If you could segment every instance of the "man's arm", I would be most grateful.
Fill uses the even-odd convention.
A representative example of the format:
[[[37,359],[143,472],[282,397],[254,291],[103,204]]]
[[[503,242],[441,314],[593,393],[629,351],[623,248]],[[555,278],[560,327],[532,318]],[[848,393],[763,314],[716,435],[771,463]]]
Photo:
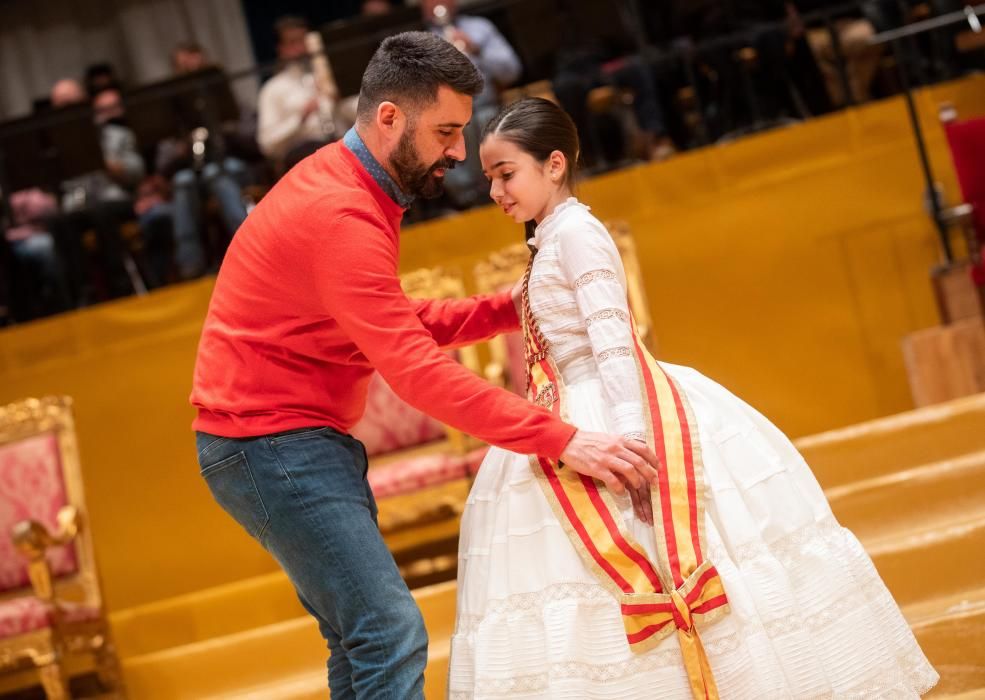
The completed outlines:
[[[368,214],[352,213],[332,226],[331,244],[323,248],[324,253],[310,255],[318,297],[322,305],[399,396],[415,407],[454,427],[488,442],[517,452],[558,458],[576,430],[541,408],[533,406],[521,398],[490,384],[444,354],[418,317],[412,304],[403,293],[397,275],[396,247],[383,225]]]
[[[437,300],[433,299],[415,300],[411,302],[419,319],[441,348],[458,347],[484,341],[492,337],[520,329],[520,324],[510,291],[497,294],[475,296],[465,299]]]
[[[558,459],[579,473],[602,480],[613,492],[622,493],[624,483],[638,489],[647,481],[656,484],[658,459],[645,445],[614,436],[578,431],[546,410],[481,379],[441,352],[401,289],[397,275],[396,246],[384,224],[365,212],[352,213],[335,222],[330,235],[332,245],[316,249],[305,259],[311,262],[317,297],[325,309],[401,398],[420,410],[485,441],[516,452]],[[322,221],[309,215],[308,221]]]

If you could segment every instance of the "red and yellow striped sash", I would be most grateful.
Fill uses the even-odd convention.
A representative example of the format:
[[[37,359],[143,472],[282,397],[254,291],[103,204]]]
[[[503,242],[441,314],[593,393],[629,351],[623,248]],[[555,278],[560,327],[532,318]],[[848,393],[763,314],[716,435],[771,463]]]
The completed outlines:
[[[634,349],[646,413],[647,443],[661,460],[658,487],[651,489],[658,560],[651,563],[645,550],[628,532],[612,496],[600,482],[577,473],[552,460],[531,456],[531,463],[546,496],[581,558],[620,603],[627,639],[633,652],[647,652],[676,630],[693,695],[704,700],[719,698],[711,669],[695,624],[707,625],[728,612],[728,601],[718,571],[704,556],[703,470],[695,421],[685,393],[646,350],[633,323]],[[540,332],[530,308],[527,284],[523,285],[523,321],[528,370],[528,397],[563,418],[567,415],[563,382],[549,353],[549,345]]]

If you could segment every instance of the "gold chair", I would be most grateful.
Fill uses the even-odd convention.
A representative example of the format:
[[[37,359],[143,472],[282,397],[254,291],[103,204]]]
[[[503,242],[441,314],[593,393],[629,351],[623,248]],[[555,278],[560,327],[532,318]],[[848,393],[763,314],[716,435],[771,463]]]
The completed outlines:
[[[0,548],[0,669],[5,675],[35,669],[48,699],[61,699],[69,696],[67,662],[77,657],[93,666],[106,692],[122,696],[121,676],[104,608],[88,522],[70,398],[50,397],[42,399],[29,399],[0,408]]]
[[[642,276],[634,239],[626,222],[616,221],[605,224],[617,246],[625,269],[628,289],[628,302],[637,324],[641,336],[649,350],[656,356],[656,348],[652,327],[652,320],[642,280]],[[492,293],[508,289],[522,277],[529,261],[530,251],[524,243],[518,243],[496,251],[474,268],[474,279],[478,293]],[[490,381],[522,395],[525,388],[525,371],[522,339],[518,332],[491,339],[489,343],[490,362],[484,367],[483,374]]]

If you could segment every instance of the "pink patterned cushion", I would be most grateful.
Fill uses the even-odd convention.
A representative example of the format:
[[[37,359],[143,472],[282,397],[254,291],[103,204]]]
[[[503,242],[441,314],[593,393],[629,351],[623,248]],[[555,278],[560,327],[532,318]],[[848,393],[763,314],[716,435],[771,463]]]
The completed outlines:
[[[350,432],[364,444],[370,456],[392,452],[401,449],[420,445],[443,438],[446,434],[441,423],[414,408],[398,397],[377,372],[373,374],[370,384],[367,399],[366,411],[363,417]]]
[[[32,437],[0,447],[0,591],[29,586],[26,561],[14,548],[10,533],[15,524],[26,519],[36,520],[51,530],[56,529],[56,517],[59,509],[67,503],[61,471],[57,440],[54,433]],[[49,563],[55,576],[73,573],[78,569],[72,547],[60,547],[49,552]]]
[[[0,640],[31,632],[50,626],[52,622],[49,607],[38,599],[30,596],[0,602]],[[62,607],[67,622],[82,622],[97,619],[99,614],[97,609],[88,606],[76,605]]]
[[[375,497],[379,499],[412,493],[419,490],[463,478],[467,475],[466,458],[457,455],[437,454],[404,459],[369,471],[368,478]]]

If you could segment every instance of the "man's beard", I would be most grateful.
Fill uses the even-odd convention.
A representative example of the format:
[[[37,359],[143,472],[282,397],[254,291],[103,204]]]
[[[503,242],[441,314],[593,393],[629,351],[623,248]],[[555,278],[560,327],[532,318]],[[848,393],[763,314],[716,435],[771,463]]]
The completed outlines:
[[[427,199],[434,199],[441,196],[444,191],[443,184],[444,178],[435,176],[434,172],[439,169],[451,170],[458,164],[454,159],[442,158],[429,166],[422,163],[414,144],[415,129],[408,127],[402,135],[389,159],[390,166],[396,174],[405,193],[412,196]]]

